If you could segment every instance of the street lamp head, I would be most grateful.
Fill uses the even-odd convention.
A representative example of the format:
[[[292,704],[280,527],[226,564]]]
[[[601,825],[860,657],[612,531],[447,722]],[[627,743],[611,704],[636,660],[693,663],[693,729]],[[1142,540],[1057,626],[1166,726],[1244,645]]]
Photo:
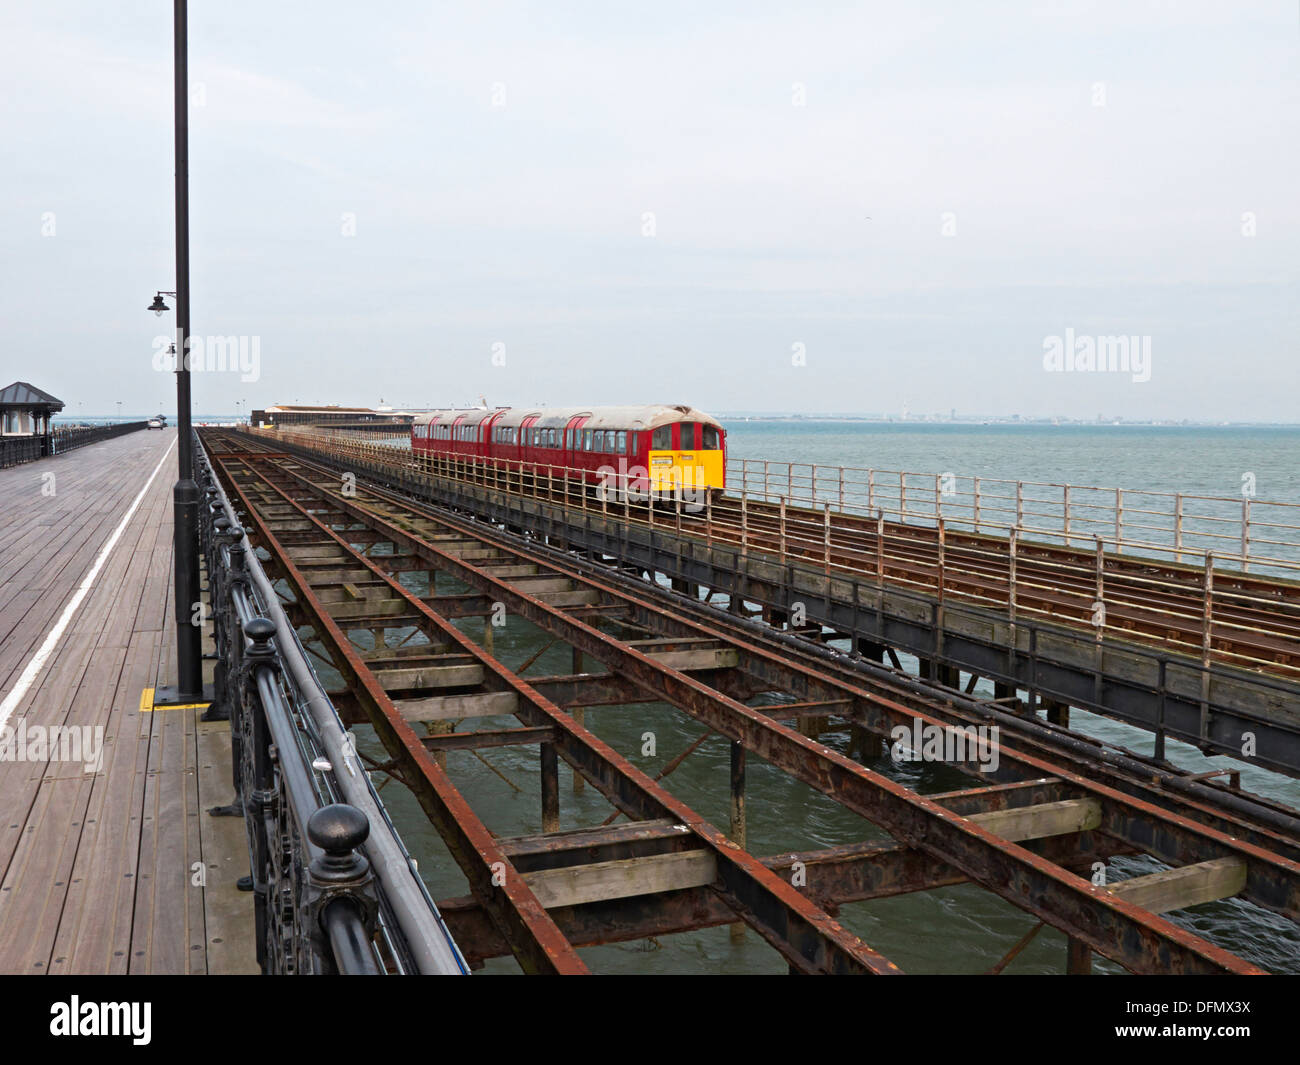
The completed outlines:
[[[157,316],[161,316],[169,309],[165,303],[161,294],[157,294],[148,309],[154,312]]]

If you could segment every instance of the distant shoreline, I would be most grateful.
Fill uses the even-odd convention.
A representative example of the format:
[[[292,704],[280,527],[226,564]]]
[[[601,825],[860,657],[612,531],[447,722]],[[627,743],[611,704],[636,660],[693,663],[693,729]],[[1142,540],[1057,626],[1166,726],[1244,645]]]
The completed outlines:
[[[1050,418],[1014,419],[1005,417],[946,419],[907,418],[857,415],[786,415],[720,412],[715,415],[721,421],[787,424],[818,423],[893,425],[913,427],[948,427],[963,428],[1006,427],[1059,428],[1152,428],[1185,429],[1245,428],[1260,429],[1300,429],[1300,423],[1177,420],[1161,420],[1143,421],[1119,419],[1106,421]]]

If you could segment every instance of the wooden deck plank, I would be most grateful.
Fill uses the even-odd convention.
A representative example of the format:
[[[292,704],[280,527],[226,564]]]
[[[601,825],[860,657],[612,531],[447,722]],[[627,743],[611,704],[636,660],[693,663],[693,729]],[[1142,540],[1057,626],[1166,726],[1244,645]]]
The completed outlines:
[[[231,771],[230,727],[227,722],[200,722],[197,727],[200,813],[199,823],[205,864],[204,921],[208,937],[206,952],[209,974],[258,973],[253,917],[253,895],[236,889],[236,881],[250,872],[243,818],[208,816],[210,807],[229,804],[234,793]]]
[[[148,765],[148,718],[139,711],[139,690],[153,677],[160,652],[155,634],[137,634],[126,656],[105,737],[105,780],[97,782],[87,813],[83,838],[55,944],[51,971],[123,973],[127,972],[135,885],[125,874],[137,872],[139,830],[143,798],[143,777]]]
[[[228,727],[200,736],[196,710],[140,712],[141,691],[173,675],[171,470],[159,471],[48,660],[9,721],[103,729],[103,764],[96,773],[58,759],[0,764],[0,971],[85,973],[249,971],[238,947],[241,935],[251,944],[252,896],[235,892],[232,881],[248,867],[242,822],[233,819],[205,832],[200,805],[200,771],[215,775],[210,788],[221,792],[208,805],[230,801]],[[72,454],[0,472],[0,492],[32,493],[46,461],[57,474],[57,494],[30,508],[22,521],[8,508],[0,523],[0,695],[9,693],[175,437],[170,433],[122,437]],[[229,897],[190,882],[196,868],[216,869]],[[223,924],[215,966],[208,957],[208,912]]]

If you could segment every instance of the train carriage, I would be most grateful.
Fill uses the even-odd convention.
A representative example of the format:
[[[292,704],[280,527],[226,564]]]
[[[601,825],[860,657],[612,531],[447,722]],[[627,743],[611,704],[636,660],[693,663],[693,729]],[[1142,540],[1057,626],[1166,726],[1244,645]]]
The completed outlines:
[[[696,495],[704,491],[721,492],[725,487],[725,432],[716,418],[685,405],[620,406],[622,407],[440,410],[417,416],[412,426],[411,448],[418,454],[480,460],[532,472],[579,479],[585,482],[640,493]]]

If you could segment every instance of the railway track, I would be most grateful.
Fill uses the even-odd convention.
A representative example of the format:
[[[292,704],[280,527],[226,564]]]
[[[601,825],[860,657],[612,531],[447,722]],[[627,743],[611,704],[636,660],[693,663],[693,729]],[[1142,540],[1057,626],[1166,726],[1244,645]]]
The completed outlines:
[[[582,971],[573,945],[744,920],[800,971],[897,971],[831,916],[845,902],[965,881],[977,883],[1070,936],[1073,969],[1093,950],[1133,971],[1250,972],[1256,967],[1159,915],[1177,905],[1235,896],[1295,920],[1300,906],[1300,831],[1293,810],[1009,714],[1004,709],[781,634],[536,542],[368,485],[345,489],[336,469],[272,451],[243,435],[204,433],[213,461],[255,539],[271,553],[356,701],[386,744],[394,774],[411,787],[456,857],[474,895],[447,911],[483,957],[507,948],[529,969]],[[597,738],[576,718],[582,706],[664,700],[733,743],[733,802],[743,799],[744,758],[755,754],[888,832],[895,842],[804,854],[815,874],[800,892],[782,874],[798,856],[751,856]],[[487,833],[434,757],[445,749],[503,744],[538,744],[545,836],[503,844]],[[1002,729],[997,772],[987,775],[971,757],[950,761],[974,786],[944,795],[926,797],[821,741],[849,729],[869,764],[897,726],[936,728],[949,734],[993,726]],[[499,604],[604,666],[607,672],[525,680],[459,631],[449,618],[492,611]],[[588,876],[593,853],[610,862],[642,862],[650,883],[675,885],[659,907],[585,896],[568,908],[543,905],[558,869],[577,882]],[[631,826],[558,833],[556,760],[561,757],[634,822]],[[1118,854],[1147,854],[1170,869],[1103,887],[1077,874]],[[505,712],[516,716],[520,727],[419,735],[416,723],[476,719]],[[419,594],[403,576],[447,572],[472,590],[468,595]],[[506,869],[503,891],[486,872]]]
[[[1096,632],[1099,627],[1113,638],[1182,652],[1204,664],[1222,664],[1251,673],[1294,681],[1300,677],[1300,582],[1216,567],[1213,572],[1149,555],[1085,550],[1022,538],[1013,546],[1007,537],[887,520],[827,507],[820,510],[724,494],[700,514],[678,513],[616,498],[597,506],[614,511],[629,525],[676,522],[712,543],[737,545],[781,559],[847,574],[871,574],[898,588]],[[402,468],[437,471],[502,490],[554,501],[574,502],[576,494],[559,467],[538,467],[531,472],[483,463],[435,460],[393,447],[369,447],[348,441],[339,448]],[[323,440],[307,435],[299,442],[319,447]]]

